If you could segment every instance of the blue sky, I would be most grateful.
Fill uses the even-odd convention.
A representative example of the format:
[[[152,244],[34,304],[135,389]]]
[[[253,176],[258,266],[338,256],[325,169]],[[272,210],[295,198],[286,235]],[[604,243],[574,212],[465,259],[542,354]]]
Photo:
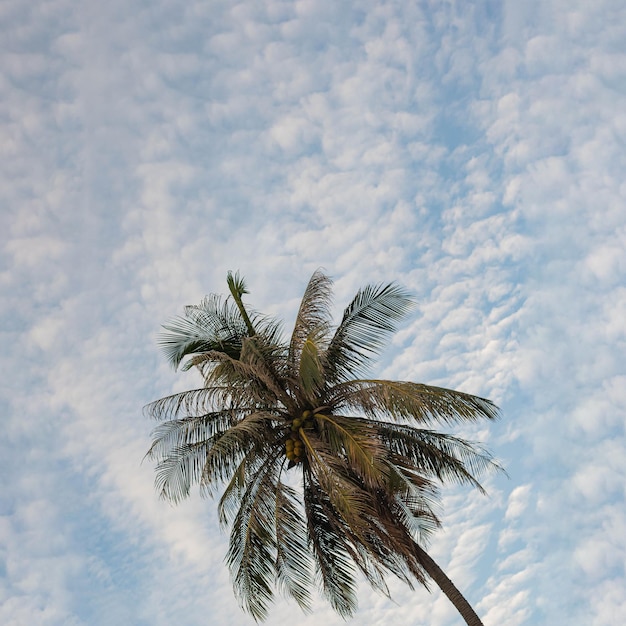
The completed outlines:
[[[2,435],[0,441],[0,623],[11,625],[253,625],[233,599],[225,565],[226,536],[219,531],[212,502],[196,496],[174,508],[156,498],[151,462],[142,462],[154,424],[141,415],[145,402],[192,385],[193,376],[171,372],[154,343],[160,324],[209,292],[224,292],[226,271],[239,269],[247,278],[254,307],[291,321],[308,278],[320,266],[334,277],[338,314],[361,284],[395,280],[414,291],[420,304],[377,365],[379,375],[452,387],[491,398],[503,408],[500,422],[454,431],[486,443],[510,473],[487,479],[488,497],[455,487],[444,490],[444,529],[432,538],[431,552],[490,625],[612,626],[626,622],[626,251],[626,9],[620,0],[426,1],[139,1],[4,0],[0,14],[0,303]],[[411,590],[392,582],[393,602],[361,586],[358,624],[457,625],[460,618],[439,591]],[[280,599],[266,623],[334,626],[345,623],[321,602],[310,617]]]

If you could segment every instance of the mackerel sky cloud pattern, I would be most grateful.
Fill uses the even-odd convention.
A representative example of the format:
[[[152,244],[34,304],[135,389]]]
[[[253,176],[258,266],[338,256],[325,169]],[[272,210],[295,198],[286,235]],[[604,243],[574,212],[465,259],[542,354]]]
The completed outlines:
[[[144,459],[153,425],[140,412],[149,400],[193,386],[195,375],[173,373],[154,342],[160,324],[211,292],[226,292],[225,272],[240,269],[259,309],[291,321],[308,278],[318,266],[334,277],[337,314],[361,284],[395,280],[415,292],[419,305],[381,358],[376,375],[457,388],[496,400],[504,415],[496,425],[465,427],[458,435],[485,442],[509,472],[487,480],[488,497],[455,487],[444,490],[443,527],[429,548],[489,626],[613,626],[626,622],[626,112],[626,9],[621,1],[328,1],[131,1],[5,0],[0,11],[0,337],[0,404],[4,428],[0,443],[0,623],[74,626],[254,624],[235,604],[223,559],[227,537],[220,532],[212,504],[195,496],[175,508],[159,500],[153,488],[153,467]],[[443,596],[391,582],[393,602],[361,587],[359,623],[452,626],[460,619]],[[323,602],[310,617],[281,600],[266,623],[334,626],[344,623]]]

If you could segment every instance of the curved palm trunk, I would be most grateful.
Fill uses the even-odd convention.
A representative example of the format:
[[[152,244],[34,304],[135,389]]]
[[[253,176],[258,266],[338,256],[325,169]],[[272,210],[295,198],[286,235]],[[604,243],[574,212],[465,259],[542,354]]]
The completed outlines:
[[[435,582],[456,608],[468,626],[484,626],[482,622],[472,607],[461,593],[437,563],[417,544],[415,544],[416,553],[421,565],[429,576]]]

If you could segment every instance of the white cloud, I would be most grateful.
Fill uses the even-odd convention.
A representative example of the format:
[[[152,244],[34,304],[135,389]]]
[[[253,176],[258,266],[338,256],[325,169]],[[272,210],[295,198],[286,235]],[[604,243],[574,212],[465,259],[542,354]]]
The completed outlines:
[[[0,276],[4,379],[0,400],[8,418],[0,456],[7,489],[1,500],[0,545],[8,567],[0,576],[3,624],[168,623],[184,614],[188,623],[251,624],[236,608],[222,561],[226,539],[218,533],[212,505],[195,498],[174,510],[155,498],[150,464],[140,465],[151,427],[140,415],[141,404],[189,383],[159,362],[153,339],[160,323],[209,291],[223,291],[225,270],[241,268],[259,308],[290,318],[311,271],[322,265],[336,278],[338,312],[362,283],[397,279],[415,291],[420,306],[380,362],[385,375],[450,386],[491,397],[504,408],[500,423],[462,427],[461,435],[485,441],[505,460],[511,479],[488,478],[489,499],[466,490],[445,492],[445,530],[435,536],[431,550],[491,624],[557,623],[611,625],[626,617],[623,528],[625,342],[624,185],[624,9],[617,0],[598,3],[529,2],[424,4],[369,2],[357,9],[327,2],[241,2],[236,5],[165,1],[139,12],[135,4],[5,3],[0,86],[0,143],[4,166],[0,175],[2,270]],[[392,584],[397,605],[361,589],[361,620],[369,624],[396,622],[447,626],[459,621],[444,597]],[[341,620],[322,604],[303,624],[339,624]],[[291,621],[297,608],[280,601],[267,624]]]
[[[527,506],[531,491],[531,485],[522,485],[512,490],[509,496],[509,500],[505,516],[506,519],[517,518],[523,513]]]

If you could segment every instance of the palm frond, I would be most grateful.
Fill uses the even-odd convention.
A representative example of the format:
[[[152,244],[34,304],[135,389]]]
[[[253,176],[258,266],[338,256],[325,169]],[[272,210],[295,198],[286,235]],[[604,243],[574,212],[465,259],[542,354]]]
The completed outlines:
[[[349,468],[346,473],[351,477],[351,481],[363,490],[372,506],[362,510],[362,520],[359,528],[344,522],[342,517],[337,517],[336,526],[341,526],[343,535],[347,544],[347,550],[355,564],[374,588],[385,593],[376,575],[377,571],[382,572],[381,568],[393,574],[405,583],[412,587],[412,579],[423,582],[423,572],[414,557],[412,532],[416,524],[414,519],[409,525],[404,523],[398,503],[399,490],[393,487],[393,480],[380,487],[369,487]],[[419,497],[413,496],[416,503]],[[393,479],[393,470],[389,478]],[[404,508],[409,510],[408,503]],[[416,505],[415,513],[419,512]]]
[[[313,337],[309,337],[304,343],[301,350],[299,365],[298,380],[300,389],[303,395],[302,400],[313,407],[325,382],[324,371],[317,343]]]
[[[404,499],[397,497],[395,503],[394,515],[419,543],[423,544],[435,530],[441,529],[441,523],[432,513],[432,511],[426,508],[419,508],[416,506],[411,506]]]
[[[395,499],[394,515],[411,534],[414,539],[422,545],[426,544],[433,532],[441,528],[441,523],[429,504],[422,498],[411,495],[411,496],[404,494],[402,497],[398,494]]]
[[[311,612],[311,598],[309,590],[313,583],[312,577],[313,565],[307,543],[306,524],[302,514],[302,507],[294,489],[279,481],[276,492],[275,522],[277,551],[276,566],[277,582],[280,588],[285,594],[294,599],[305,612]]]
[[[186,391],[170,395],[157,400],[145,405],[143,410],[145,415],[157,420],[174,419],[184,412],[188,415],[199,415],[209,412],[211,408],[214,404],[224,404],[223,399],[229,393],[229,388],[224,386],[210,386]]]
[[[267,462],[267,454],[250,454],[243,457],[238,466],[232,473],[231,479],[226,486],[218,503],[218,518],[221,526],[225,527],[229,525],[236,515],[240,507],[246,491],[247,485],[253,482],[258,473]]]
[[[329,495],[330,502],[335,510],[356,535],[364,533],[364,520],[366,516],[372,509],[372,504],[367,493],[361,486],[351,479],[346,460],[334,454],[331,447],[315,435],[301,429],[299,433],[307,452],[307,462],[311,473],[319,484]]]
[[[240,358],[242,364],[247,365],[254,370],[248,370],[249,374],[254,371],[258,379],[269,389],[274,393],[279,400],[288,406],[291,399],[287,393],[280,375],[280,370],[284,361],[283,357],[285,356],[282,346],[267,343],[256,336],[244,341]]]
[[[433,476],[443,482],[451,481],[461,484],[471,484],[484,494],[484,489],[477,478],[490,470],[501,470],[500,466],[482,446],[450,435],[430,430],[412,428],[407,426],[379,422],[379,431],[392,453],[392,462],[404,470],[405,474],[419,468],[420,475]]]
[[[345,541],[341,526],[337,524],[328,493],[317,483],[311,482],[310,478],[304,484],[304,501],[310,547],[314,556],[316,573],[324,594],[334,610],[344,618],[352,617],[357,608],[356,585],[354,565]]]
[[[361,374],[367,362],[385,346],[387,337],[394,331],[399,320],[403,318],[414,304],[407,291],[397,285],[392,283],[385,285],[369,285],[359,291],[349,306],[345,309],[341,323],[337,328],[329,344],[326,357],[329,382],[344,381]]]
[[[427,478],[414,468],[399,467],[390,462],[390,492],[394,497],[396,501],[401,503],[404,511],[409,511],[413,519],[411,523],[403,523],[408,529],[422,539],[426,539],[431,532],[442,526],[435,509],[439,508],[440,502],[440,488],[431,478]]]
[[[425,575],[414,553],[414,540],[409,527],[403,523],[403,517],[399,513],[397,500],[387,493],[378,493],[376,514],[372,521],[373,534],[375,538],[371,541],[369,549],[384,566],[406,584],[413,587],[411,577],[421,584],[425,584]]]
[[[274,523],[275,517],[277,478],[277,458],[270,458],[248,485],[237,514],[233,522],[226,560],[231,573],[234,590],[241,605],[257,621],[266,619],[269,604],[273,598],[273,587],[275,576],[276,544]]]
[[[190,416],[180,419],[166,421],[159,424],[153,431],[153,442],[146,455],[151,458],[159,461],[165,458],[174,450],[188,444],[194,444],[211,441],[213,437],[228,430],[235,422],[236,417],[232,411],[224,410],[197,416]]]
[[[354,564],[367,578],[372,586],[386,594],[386,586],[380,581],[381,569],[374,563],[377,562],[400,575],[399,571],[393,569],[394,556],[381,557],[378,538],[373,531],[376,521],[376,489],[370,489],[345,457],[338,456],[313,436],[300,431],[300,436],[304,441],[308,451],[306,476],[309,482],[316,484],[319,492],[317,496],[329,524],[341,538],[341,548]],[[374,562],[364,557],[366,553],[373,557]]]
[[[384,587],[380,586],[377,573],[385,571],[393,574],[412,588],[411,571],[407,567],[404,559],[400,552],[406,548],[398,540],[397,536],[407,534],[397,527],[397,519],[391,525],[382,523],[379,515],[375,514],[366,519],[368,531],[364,536],[354,537],[350,529],[345,530],[346,538],[350,540],[350,544],[354,551],[352,555],[355,564],[372,587],[377,590],[385,593]],[[379,495],[372,493],[371,497],[377,498]]]
[[[248,415],[218,437],[213,440],[211,448],[207,452],[200,482],[202,493],[212,495],[216,486],[222,482],[230,480],[244,457],[248,454],[262,455],[268,454],[281,435],[273,429],[272,425],[276,418],[273,414],[262,412],[257,412]]]
[[[226,527],[235,517],[240,507],[242,495],[244,495],[247,482],[249,464],[245,456],[233,472],[231,478],[224,491],[218,503],[218,518],[221,526]]]
[[[372,588],[391,600],[391,595],[385,577],[388,572],[388,568],[384,565],[380,563],[379,559],[375,558],[370,551],[368,546],[363,545],[357,542],[352,548],[357,556],[352,555],[353,561],[358,569]]]
[[[401,420],[416,421],[423,424],[434,422],[454,423],[460,421],[473,421],[484,418],[495,420],[498,416],[498,407],[487,399],[454,390],[410,382],[370,379],[358,379],[336,385],[330,392],[332,402],[338,406],[362,410],[368,417],[377,418],[383,416]]]
[[[221,352],[211,351],[192,357],[188,362],[197,367],[209,386],[224,386],[228,387],[230,395],[236,405],[251,405],[264,406],[291,405],[292,401],[275,374],[268,366],[265,356],[259,349],[254,337],[244,340],[239,358],[235,359]]]
[[[210,442],[200,442],[191,444],[184,444],[173,449],[157,464],[156,471],[155,486],[161,497],[170,501],[176,503],[188,496],[191,485],[198,482],[202,474]]]
[[[227,302],[223,302],[220,296],[213,294],[203,299],[200,305],[185,306],[184,316],[175,317],[163,326],[164,331],[160,334],[157,341],[166,357],[174,367],[178,367],[186,356],[209,351],[220,351],[234,358],[238,358],[242,340],[249,333],[237,309]]]
[[[289,362],[294,376],[297,371],[297,367],[304,345],[311,337],[315,337],[319,340],[324,340],[330,326],[330,310],[332,295],[332,280],[320,270],[316,270],[309,281],[301,302],[291,337],[289,348]]]
[[[387,480],[388,467],[385,462],[386,450],[379,442],[375,431],[368,423],[337,415],[317,413],[314,418],[319,426],[320,437],[327,441],[332,456],[344,458],[350,469],[363,479],[367,485],[371,487],[380,485]]]

